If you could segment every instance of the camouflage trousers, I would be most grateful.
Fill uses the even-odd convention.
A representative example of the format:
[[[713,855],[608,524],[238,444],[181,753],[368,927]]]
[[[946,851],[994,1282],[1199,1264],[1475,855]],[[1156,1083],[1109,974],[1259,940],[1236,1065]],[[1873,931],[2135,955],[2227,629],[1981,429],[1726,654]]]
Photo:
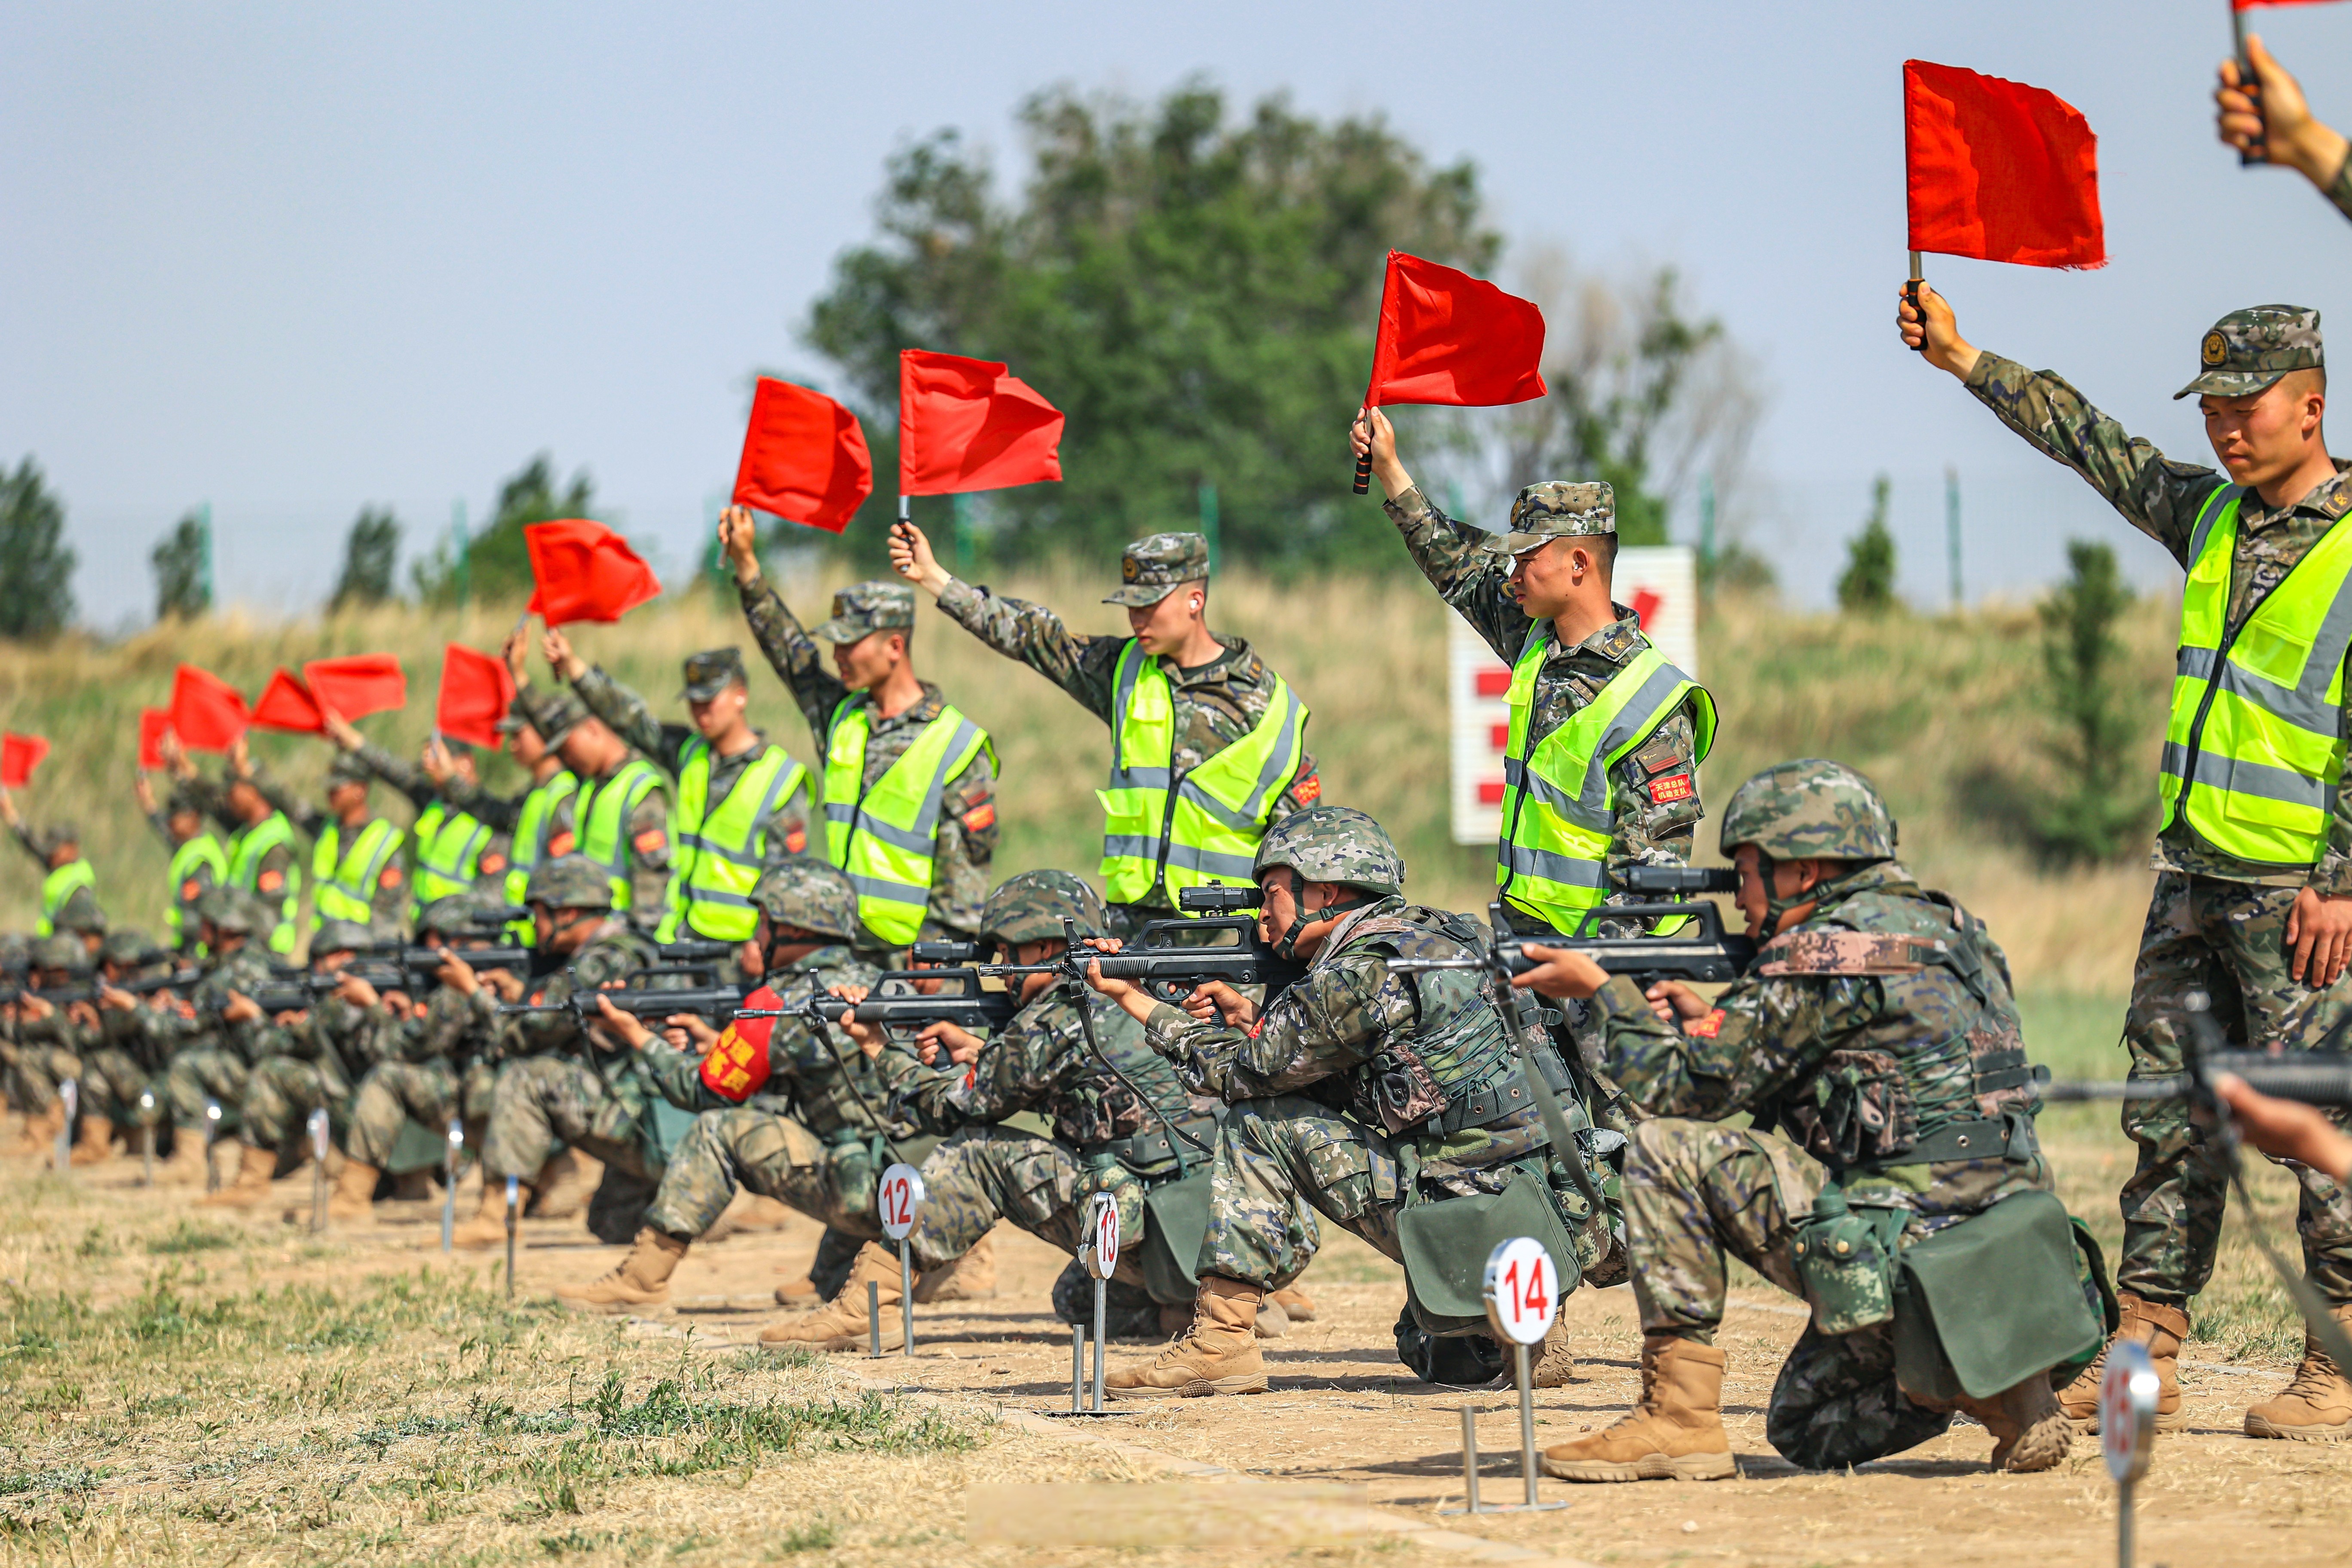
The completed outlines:
[[[59,1083],[79,1076],[83,1069],[80,1058],[64,1047],[35,1044],[17,1047],[17,1054],[7,1073],[8,1100],[26,1114],[45,1112],[57,1099]]]
[[[498,1073],[482,1156],[485,1171],[499,1178],[511,1174],[530,1181],[562,1144],[579,1148],[612,1169],[649,1183],[661,1179],[661,1166],[650,1157],[644,1120],[647,1110],[614,1092],[594,1070],[576,1058],[541,1056],[520,1058],[506,1064]]]
[[[2136,965],[2125,1034],[2134,1079],[2168,1076],[2181,1070],[2187,994],[2202,990],[2233,1048],[2310,1049],[2352,1010],[2352,973],[2322,992],[2290,980],[2284,926],[2297,890],[2164,872],[2158,879]],[[2150,1300],[2179,1305],[2203,1289],[2210,1276],[2227,1199],[2227,1174],[2185,1100],[2125,1101],[2121,1128],[2138,1146],[2137,1167],[2118,1194],[2125,1227],[2115,1283]],[[2296,1219],[2307,1276],[2331,1304],[2352,1303],[2352,1212],[2343,1186],[2306,1166],[2286,1162],[2301,1188]]]
[[[221,1047],[201,1046],[183,1049],[173,1056],[165,1073],[165,1086],[172,1121],[176,1127],[200,1133],[206,1131],[205,1106],[208,1100],[218,1102],[223,1115],[222,1134],[233,1130],[237,1108],[244,1099],[248,1072],[247,1065],[235,1052]]]
[[[1402,1207],[1399,1164],[1388,1139],[1320,1102],[1302,1096],[1287,1095],[1236,1102],[1222,1124],[1213,1163],[1209,1226],[1200,1261],[1202,1271],[1275,1289],[1286,1286],[1305,1270],[1319,1247],[1318,1213],[1361,1237],[1392,1260],[1400,1258],[1395,1221]]]
[[[1725,1311],[1727,1255],[1738,1258],[1786,1292],[1803,1296],[1790,1248],[1798,1221],[1810,1214],[1828,1171],[1787,1138],[1715,1123],[1663,1117],[1638,1124],[1632,1137],[1623,1184],[1634,1292],[1644,1335],[1672,1335],[1709,1344]],[[1768,1408],[1766,1437],[1790,1462],[1815,1470],[1862,1463],[1916,1447],[1947,1430],[1951,1416],[1911,1403],[1896,1385],[1891,1325],[1840,1335],[1822,1335],[1809,1322],[1780,1370]]]
[[[341,1067],[282,1055],[264,1058],[249,1072],[239,1113],[241,1141],[253,1147],[276,1151],[300,1135],[310,1112],[322,1108],[328,1110],[331,1128],[342,1126],[352,1092]]]
[[[827,1145],[794,1119],[767,1110],[749,1106],[701,1112],[669,1160],[644,1223],[672,1237],[689,1240],[709,1231],[741,1187],[771,1198],[858,1242],[881,1237],[874,1194],[880,1172],[863,1142]]]
[[[935,1147],[920,1167],[926,1194],[908,1247],[917,1269],[935,1270],[963,1256],[1003,1219],[1074,1257],[1052,1288],[1054,1309],[1062,1321],[1092,1321],[1093,1279],[1075,1263],[1097,1183],[1068,1144],[1011,1128],[984,1126],[962,1129]],[[1152,1336],[1157,1331],[1158,1310],[1144,1284],[1139,1256],[1145,1220],[1143,1183],[1122,1167],[1100,1188],[1114,1193],[1120,1208],[1121,1253],[1106,1290],[1107,1331],[1113,1337]]]
[[[458,1110],[459,1077],[446,1058],[417,1063],[392,1061],[379,1062],[363,1078],[352,1100],[344,1140],[344,1153],[360,1163],[380,1171],[389,1165],[405,1123],[412,1120],[438,1133]]]
[[[84,1058],[79,1102],[85,1114],[101,1116],[122,1126],[137,1126],[159,1121],[165,1097],[149,1071],[129,1051],[117,1047],[103,1047]],[[139,1104],[140,1097],[152,1087],[157,1088],[154,1109],[142,1114]]]

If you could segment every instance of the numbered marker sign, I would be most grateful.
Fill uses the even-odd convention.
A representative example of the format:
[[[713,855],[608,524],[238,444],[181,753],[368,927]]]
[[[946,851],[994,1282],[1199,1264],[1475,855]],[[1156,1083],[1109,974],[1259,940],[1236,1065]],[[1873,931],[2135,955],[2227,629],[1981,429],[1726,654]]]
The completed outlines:
[[[330,1148],[331,1128],[329,1114],[324,1109],[313,1109],[309,1119],[309,1131],[312,1145],[314,1158],[322,1166],[327,1159]]]
[[[1097,1193],[1091,1201],[1087,1219],[1087,1237],[1091,1243],[1088,1269],[1095,1278],[1108,1279],[1114,1272],[1119,1253],[1120,1235],[1119,1211],[1116,1198],[1109,1193]]]
[[[1499,1244],[1489,1256],[1484,1274],[1484,1295],[1489,1321],[1498,1336],[1510,1342],[1530,1345],[1542,1342],[1556,1318],[1558,1307],[1557,1273],[1546,1248],[1532,1237],[1518,1237]]]
[[[2144,1344],[2121,1340],[2109,1347],[2100,1390],[2101,1447],[2111,1478],[2120,1484],[2137,1480],[2147,1472],[2152,1455],[2156,1411],[2160,1384]]]
[[[892,1164],[884,1173],[878,1193],[880,1220],[887,1238],[896,1241],[905,1239],[915,1226],[918,1210],[926,1194],[919,1173],[913,1166],[901,1163]]]

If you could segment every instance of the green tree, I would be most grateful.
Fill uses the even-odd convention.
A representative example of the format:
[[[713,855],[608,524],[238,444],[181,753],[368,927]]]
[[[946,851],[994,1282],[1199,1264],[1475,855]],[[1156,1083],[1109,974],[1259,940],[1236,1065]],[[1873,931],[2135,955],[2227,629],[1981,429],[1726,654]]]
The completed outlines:
[[[1874,480],[1872,508],[1862,531],[1848,542],[1848,563],[1836,585],[1839,606],[1849,614],[1882,615],[1895,606],[1895,586],[1896,567],[1895,543],[1886,525],[1891,488],[1889,478],[1882,473]]]
[[[1195,80],[1149,107],[1055,88],[1029,100],[1020,112],[1034,166],[1016,206],[996,200],[986,158],[944,130],[892,157],[878,205],[878,238],[839,258],[831,289],[813,305],[803,339],[839,365],[869,417],[896,412],[899,351],[911,346],[1000,360],[1066,413],[1062,482],[998,493],[981,505],[992,554],[1013,558],[1078,550],[1098,557],[1140,533],[1198,525],[1201,485],[1216,486],[1226,552],[1271,564],[1337,558],[1388,531],[1375,510],[1349,500],[1345,428],[1367,382],[1385,252],[1391,247],[1478,271],[1491,265],[1499,242],[1481,223],[1475,174],[1467,163],[1436,170],[1377,118],[1317,121],[1273,97],[1232,120],[1223,93]],[[877,554],[894,500],[884,440],[876,440],[877,491],[845,538],[849,547]],[[945,534],[948,507],[924,502],[922,520]]]
[[[382,603],[394,595],[401,526],[392,510],[369,507],[362,509],[349,531],[341,570],[329,605],[330,612]]]
[[[29,455],[12,474],[0,468],[0,637],[39,640],[54,635],[71,620],[75,604],[69,584],[77,556],[62,541],[65,510]]]
[[[503,483],[490,525],[467,542],[445,536],[431,554],[413,563],[412,577],[421,599],[436,604],[453,602],[462,590],[489,599],[527,596],[533,581],[522,531],[526,523],[593,516],[593,484],[585,469],[575,473],[567,486],[561,484],[550,454],[541,453]]]
[[[156,584],[156,619],[200,617],[212,608],[211,547],[208,521],[200,513],[189,512],[157,542],[150,555]]]
[[[2069,542],[2070,577],[2041,605],[2049,705],[2065,728],[2057,748],[2066,785],[2046,798],[2037,827],[2046,858],[2061,865],[2113,860],[2132,851],[2146,826],[2148,809],[2145,791],[2133,788],[2129,774],[2134,729],[2129,696],[2120,689],[2116,673],[2125,655],[2113,628],[2134,597],[2120,577],[2113,550],[2107,544],[2077,540]]]

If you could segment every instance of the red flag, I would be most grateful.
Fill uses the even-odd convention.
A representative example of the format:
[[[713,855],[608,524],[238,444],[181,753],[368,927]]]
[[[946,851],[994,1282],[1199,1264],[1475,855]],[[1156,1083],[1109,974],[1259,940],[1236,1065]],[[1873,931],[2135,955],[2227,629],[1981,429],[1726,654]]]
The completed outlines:
[[[764,377],[758,380],[732,499],[735,502],[793,521],[839,533],[872,490],[872,460],[859,424],[853,413],[837,402],[808,389]]]
[[[49,752],[49,742],[43,737],[20,735],[14,732],[0,731],[0,788],[21,789],[27,785],[34,771]]]
[[[901,353],[900,494],[908,495],[949,494],[1062,479],[1057,448],[1066,417],[1024,383],[1005,374],[1006,364],[908,349]]]
[[[406,696],[404,673],[396,657],[390,654],[367,654],[310,661],[303,666],[303,680],[320,706],[346,721],[404,707]]]
[[[171,728],[171,715],[167,710],[142,707],[139,718],[138,764],[142,770],[157,770],[166,765],[161,748],[162,738]]]
[[[563,520],[526,525],[523,531],[537,587],[528,608],[551,626],[580,621],[615,622],[629,609],[656,597],[662,589],[652,569],[631,549],[622,535],[592,520]]]
[[[1487,406],[1517,403],[1544,396],[1547,389],[1538,371],[1546,331],[1538,307],[1464,272],[1393,250],[1389,253],[1368,405],[1418,404]]]
[[[254,726],[296,733],[324,734],[325,727],[320,705],[312,693],[287,669],[278,668],[250,710],[249,720]]]
[[[446,644],[436,714],[436,728],[449,738],[493,750],[500,743],[497,723],[505,717],[517,691],[511,674],[503,660],[456,643]]]
[[[2232,12],[2242,12],[2261,7],[2326,3],[2326,0],[2231,0]]]
[[[248,725],[248,712],[243,696],[219,678],[191,665],[182,664],[177,667],[170,709],[171,727],[185,749],[200,751],[227,752]]]
[[[2097,190],[2095,137],[2082,113],[2045,90],[1956,68],[1909,59],[1904,64],[1909,249],[2017,264],[2064,268],[2098,268],[2107,260]]]

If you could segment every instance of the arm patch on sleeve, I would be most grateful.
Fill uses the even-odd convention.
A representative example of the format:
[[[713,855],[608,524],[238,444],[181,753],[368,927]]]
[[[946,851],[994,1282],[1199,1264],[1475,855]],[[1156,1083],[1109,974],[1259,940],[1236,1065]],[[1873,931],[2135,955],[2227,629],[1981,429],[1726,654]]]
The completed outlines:
[[[1695,795],[1695,787],[1690,773],[1681,773],[1653,778],[1649,784],[1649,792],[1654,802],[1660,805],[1671,804],[1689,799]]]

